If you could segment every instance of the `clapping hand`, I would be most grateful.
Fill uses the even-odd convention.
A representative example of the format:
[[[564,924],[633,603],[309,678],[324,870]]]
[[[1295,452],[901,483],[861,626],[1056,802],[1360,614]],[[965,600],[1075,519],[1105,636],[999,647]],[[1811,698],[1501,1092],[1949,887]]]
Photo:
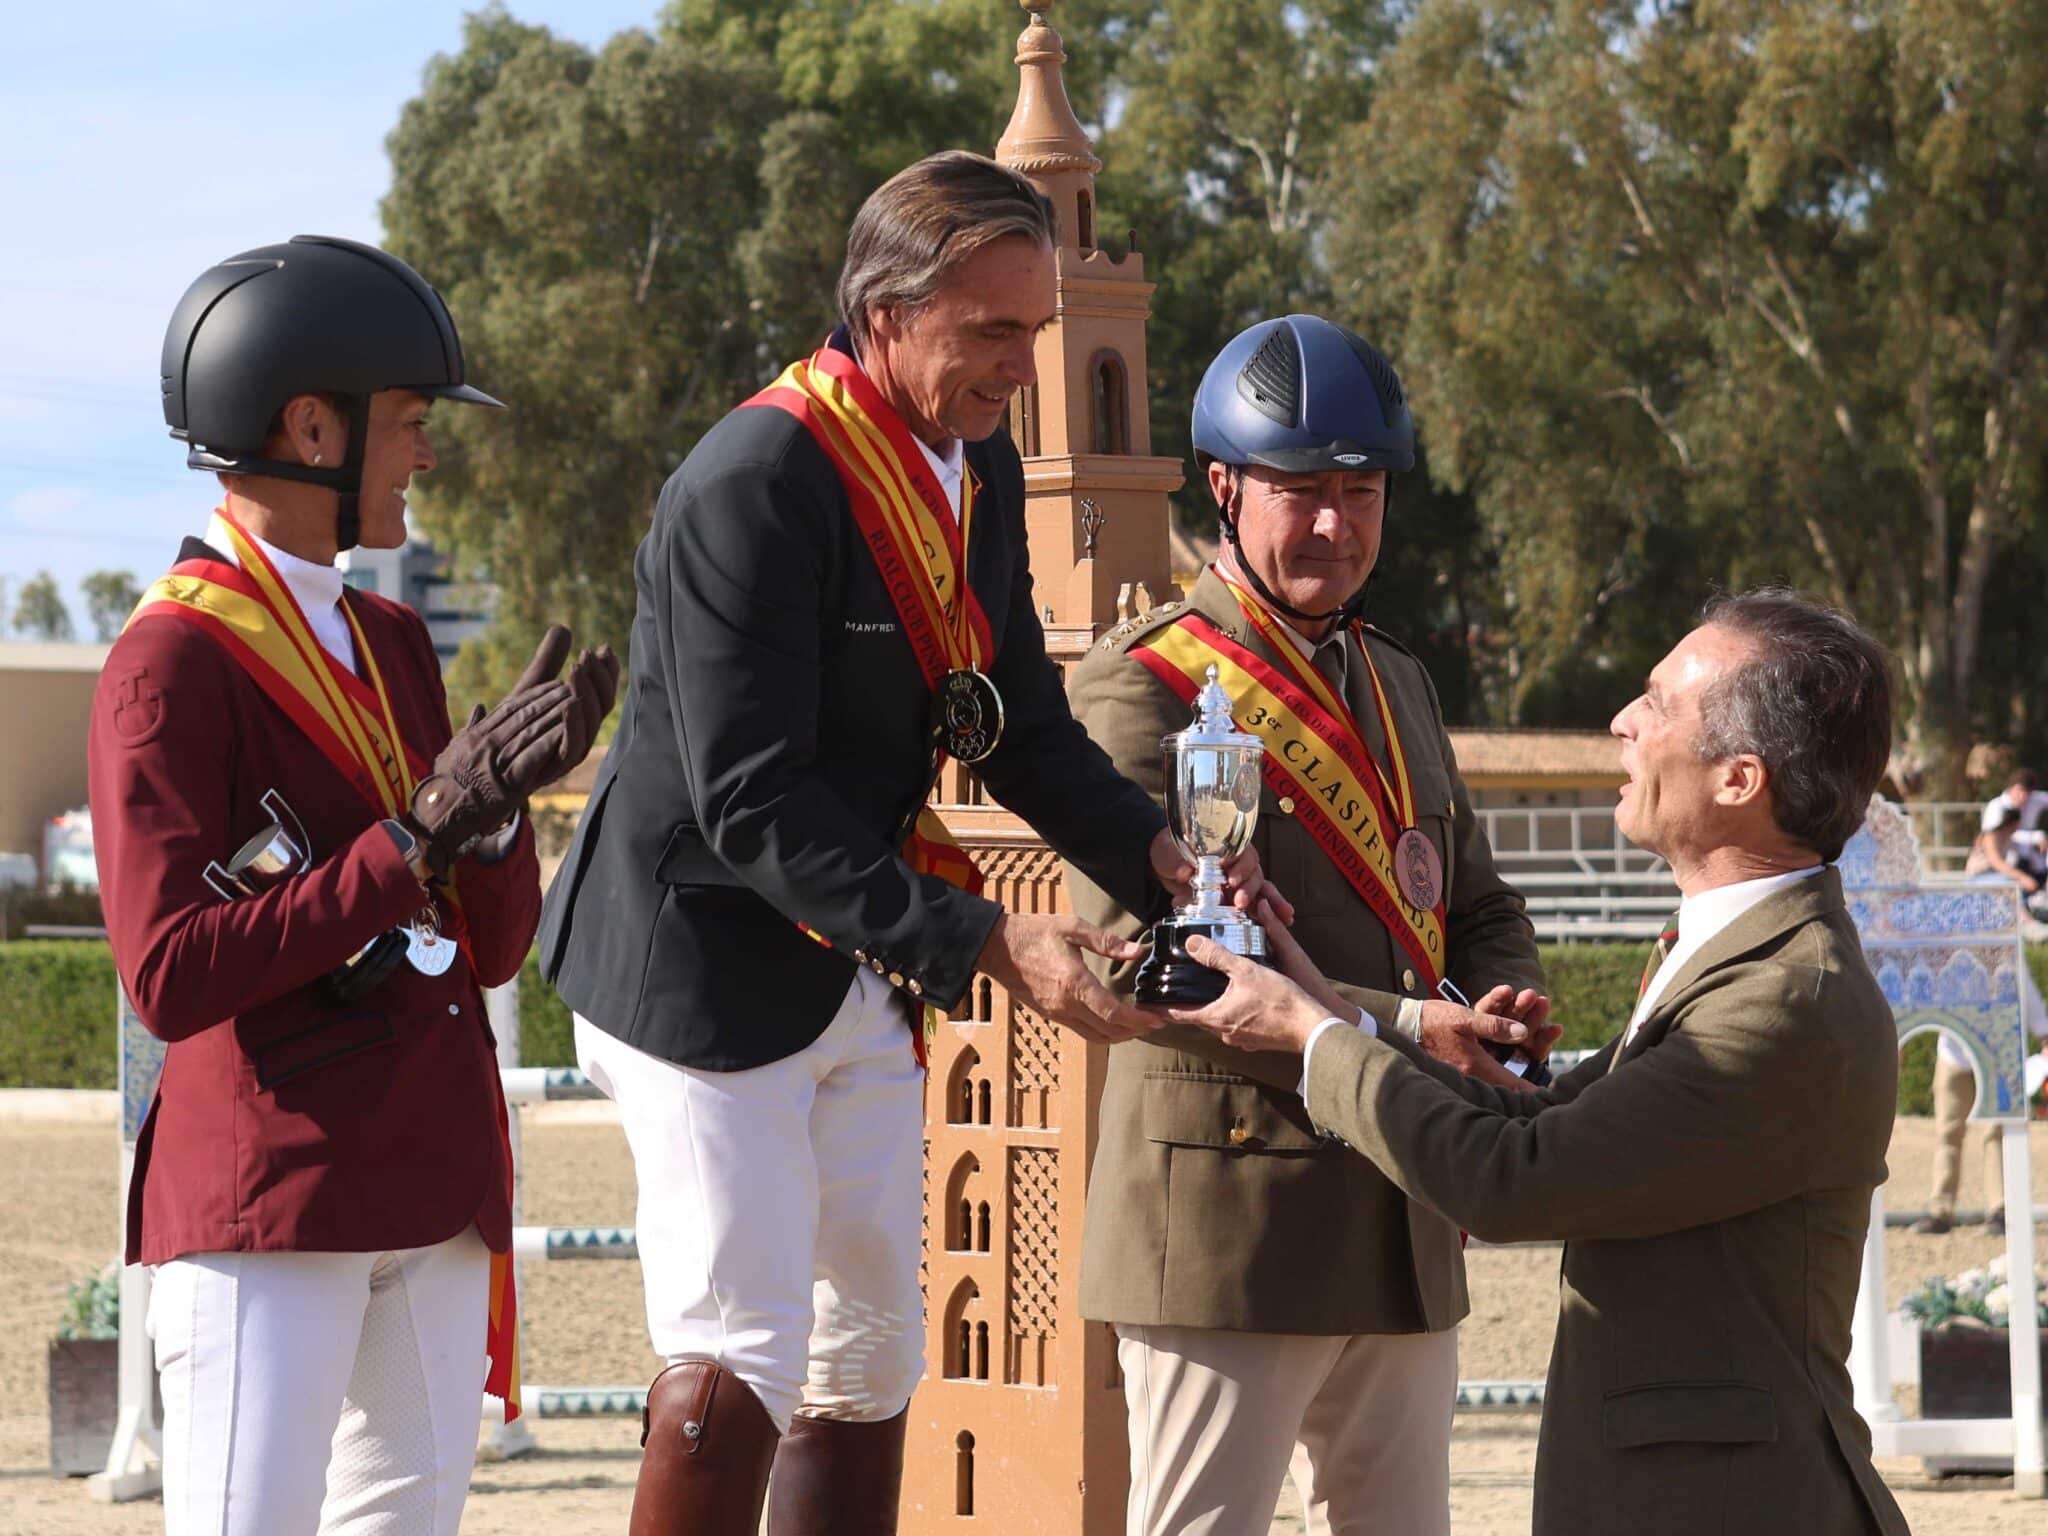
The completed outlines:
[[[615,702],[620,665],[607,645],[584,650],[564,680],[557,677],[573,643],[568,629],[551,625],[514,688],[488,713],[479,704],[439,754],[411,797],[409,821],[424,843],[427,866],[437,878],[516,813],[531,793],[561,777],[583,760],[594,744],[598,727]]]

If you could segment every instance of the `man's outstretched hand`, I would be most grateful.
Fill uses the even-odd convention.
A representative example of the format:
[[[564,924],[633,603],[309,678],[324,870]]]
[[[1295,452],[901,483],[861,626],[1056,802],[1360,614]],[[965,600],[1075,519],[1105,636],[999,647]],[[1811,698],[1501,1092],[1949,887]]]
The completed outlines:
[[[977,969],[993,978],[1016,1000],[1094,1042],[1110,1044],[1157,1030],[1163,1020],[1118,998],[1084,964],[1084,951],[1119,962],[1139,960],[1147,952],[1141,943],[1122,940],[1073,916],[1005,913],[999,916],[977,960]]]
[[[1228,1045],[1245,1050],[1304,1051],[1317,1026],[1326,1018],[1356,1019],[1358,1008],[1338,993],[1267,906],[1259,914],[1277,971],[1240,956],[1199,935],[1187,941],[1190,957],[1225,974],[1230,983],[1222,997],[1200,1009],[1165,1009],[1167,1018],[1204,1029]],[[1519,1047],[1541,1060],[1559,1031],[1545,1022],[1549,1002],[1532,992],[1522,1008],[1538,1021],[1533,1027],[1508,1010],[1517,997],[1510,988],[1496,988],[1472,1010],[1433,1000],[1422,1005],[1422,1045],[1429,1054],[1487,1082],[1506,1087],[1529,1087],[1499,1064],[1485,1048],[1487,1041]]]

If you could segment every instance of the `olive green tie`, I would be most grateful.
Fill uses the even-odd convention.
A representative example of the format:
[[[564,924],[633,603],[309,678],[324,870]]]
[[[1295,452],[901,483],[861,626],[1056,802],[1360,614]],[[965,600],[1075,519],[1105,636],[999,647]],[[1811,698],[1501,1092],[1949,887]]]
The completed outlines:
[[[1658,935],[1639,982],[1638,1001],[1647,993],[1657,972],[1668,957],[1678,938],[1679,924],[1678,914],[1673,914]]]

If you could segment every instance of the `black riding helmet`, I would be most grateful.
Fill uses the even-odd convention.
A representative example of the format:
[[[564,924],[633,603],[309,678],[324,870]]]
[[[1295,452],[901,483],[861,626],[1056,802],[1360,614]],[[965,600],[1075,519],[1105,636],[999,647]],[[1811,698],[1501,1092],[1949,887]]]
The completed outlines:
[[[392,389],[503,409],[502,403],[465,382],[462,350],[454,322],[440,294],[406,263],[374,247],[334,237],[302,236],[227,258],[200,275],[178,303],[164,338],[161,377],[165,418],[173,437],[190,443],[189,468],[261,475],[324,486],[338,493],[337,548],[351,548],[360,534],[358,500],[371,394]],[[277,414],[290,399],[303,394],[338,394],[349,405],[349,447],[339,467],[314,466],[262,458],[263,443]]]

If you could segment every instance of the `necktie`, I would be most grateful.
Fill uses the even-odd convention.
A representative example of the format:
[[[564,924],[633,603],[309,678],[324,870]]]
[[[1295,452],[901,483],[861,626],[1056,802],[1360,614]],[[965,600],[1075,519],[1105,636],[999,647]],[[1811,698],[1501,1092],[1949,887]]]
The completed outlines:
[[[1349,630],[1339,629],[1313,650],[1310,663],[1328,682],[1344,708],[1344,713],[1357,723],[1369,753],[1373,753],[1383,766],[1391,762],[1381,735],[1375,711],[1368,709],[1362,714],[1353,713],[1347,688],[1351,639]]]
[[[1623,1035],[1614,1059],[1618,1062],[1620,1054],[1628,1049],[1639,1032],[1644,1010],[1644,1002],[1655,977],[1676,944],[1679,927],[1678,917],[1675,913],[1666,923],[1657,938],[1640,979],[1637,1006]]]
[[[1660,932],[1640,978],[1638,994],[1638,1002],[1647,993],[1656,974],[1678,939],[1678,917],[1675,913],[1666,923]]]
[[[1347,632],[1340,630],[1314,649],[1311,660],[1314,668],[1328,680],[1339,699],[1346,699],[1347,659],[1346,650],[1349,642]]]

